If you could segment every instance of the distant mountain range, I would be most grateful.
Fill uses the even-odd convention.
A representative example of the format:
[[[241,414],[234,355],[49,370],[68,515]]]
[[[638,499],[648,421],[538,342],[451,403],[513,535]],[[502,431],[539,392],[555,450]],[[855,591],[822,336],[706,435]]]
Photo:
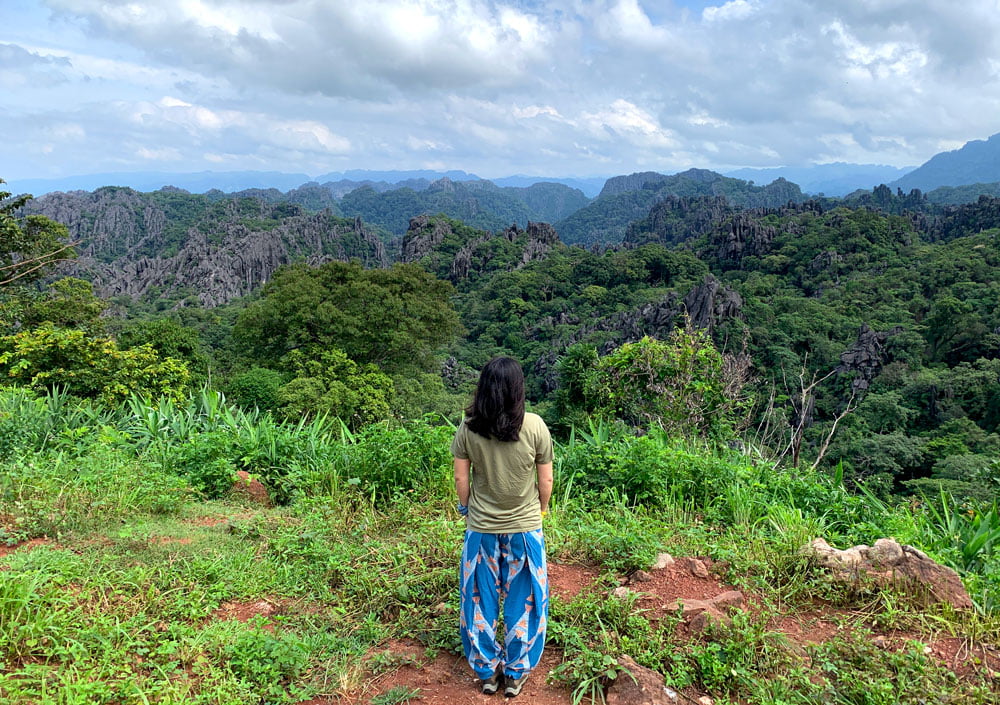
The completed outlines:
[[[163,172],[115,172],[40,179],[9,179],[1,173],[0,178],[7,179],[10,190],[16,193],[29,193],[38,196],[53,192],[92,191],[105,186],[123,186],[141,192],[152,192],[168,186],[183,189],[192,193],[204,193],[215,190],[230,193],[254,189],[273,189],[288,191],[307,184],[334,185],[330,188],[338,197],[363,186],[370,186],[380,192],[402,187],[425,189],[433,182],[446,178],[453,182],[479,181],[482,177],[463,171],[398,170],[394,171],[348,170],[343,172],[332,172],[315,177],[304,174],[266,171],[248,171],[179,173]],[[580,190],[589,198],[597,196],[606,181],[606,177],[574,178],[515,175],[490,180],[499,187],[528,187],[538,183],[554,183]]]
[[[37,196],[56,191],[94,190],[103,186],[125,186],[140,192],[150,192],[169,185],[195,193],[214,191],[230,193],[254,189],[288,191],[302,187],[321,186],[339,199],[358,188],[369,187],[380,193],[405,188],[422,191],[443,178],[455,183],[484,182],[481,177],[465,171],[401,170],[384,171],[354,169],[311,177],[307,174],[266,171],[199,172],[194,173],[142,172],[117,172],[44,179],[9,179],[10,190],[16,193],[30,193]],[[970,141],[959,150],[937,154],[918,168],[867,164],[836,163],[766,168],[743,168],[725,172],[724,176],[756,184],[769,184],[780,178],[796,184],[804,194],[842,197],[859,190],[868,191],[882,183],[906,191],[917,188],[926,192],[937,188],[983,185],[983,193],[995,193],[990,184],[1000,181],[1000,137],[1000,132],[985,140]],[[587,199],[606,194],[606,178],[550,177],[516,175],[490,179],[498,187],[526,188],[539,183],[560,184],[580,191]],[[970,189],[962,189],[948,198],[965,198]]]
[[[1000,132],[984,140],[970,141],[958,150],[939,153],[918,168],[888,185],[908,191],[915,188],[927,191],[946,186],[953,187],[976,184],[987,184],[991,182],[1000,182]]]
[[[796,184],[807,194],[841,197],[859,189],[869,190],[881,184],[887,184],[902,177],[913,169],[913,167],[900,168],[883,165],[840,163],[830,163],[803,167],[745,168],[724,173],[726,176],[759,183],[769,183],[781,177]]]

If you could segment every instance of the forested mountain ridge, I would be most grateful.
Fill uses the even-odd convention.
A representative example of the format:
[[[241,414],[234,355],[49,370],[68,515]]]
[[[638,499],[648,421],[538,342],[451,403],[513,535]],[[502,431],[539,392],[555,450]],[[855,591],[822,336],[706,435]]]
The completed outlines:
[[[937,154],[919,167],[888,185],[906,190],[917,188],[927,191],[943,186],[955,187],[965,185],[1000,181],[1000,132],[984,140],[969,141],[959,149]]]
[[[467,181],[459,182],[443,179],[430,184],[425,190],[419,191],[408,188],[395,189],[379,193],[367,187],[347,193],[339,202],[341,212],[350,217],[358,216],[399,236],[406,232],[410,218],[425,214],[442,214],[462,221],[471,226],[489,230],[498,230],[513,224],[526,227],[528,220],[551,222],[567,216],[587,204],[589,200],[578,190],[554,183],[540,183],[527,187],[499,187],[488,181]]]
[[[729,178],[708,170],[692,169],[671,176],[650,172],[610,178],[598,198],[555,225],[564,242],[571,244],[613,244],[622,242],[629,223],[645,217],[656,202],[671,197],[721,196],[731,205],[742,208],[775,207],[791,202],[800,202],[806,198],[798,186],[780,178],[765,186],[757,186],[745,181]]]

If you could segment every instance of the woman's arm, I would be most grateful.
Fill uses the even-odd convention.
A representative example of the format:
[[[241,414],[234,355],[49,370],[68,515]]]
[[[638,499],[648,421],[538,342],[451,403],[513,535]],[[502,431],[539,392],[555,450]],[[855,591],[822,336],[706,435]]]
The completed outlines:
[[[553,462],[536,464],[538,479],[538,486],[540,505],[541,512],[547,512],[553,487]]]
[[[469,479],[471,463],[470,459],[454,458],[454,479],[456,492],[458,496],[458,500],[461,505],[468,506],[470,491],[470,484]]]

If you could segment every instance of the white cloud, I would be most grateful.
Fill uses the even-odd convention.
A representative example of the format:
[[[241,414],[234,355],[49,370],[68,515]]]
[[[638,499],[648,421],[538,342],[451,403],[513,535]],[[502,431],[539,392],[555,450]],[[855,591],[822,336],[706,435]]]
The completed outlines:
[[[606,135],[621,136],[637,145],[664,148],[677,147],[677,142],[669,131],[660,126],[649,112],[624,99],[617,99],[610,106],[595,113],[583,113],[582,118],[595,136],[606,138]]]
[[[0,147],[0,162],[39,176],[57,170],[88,171],[157,161],[137,154],[180,156],[170,166],[260,168],[326,173],[336,168],[414,168],[429,160],[480,173],[608,174],[633,172],[640,165],[666,171],[688,166],[758,166],[836,161],[918,164],[948,146],[1000,131],[1000,1],[990,0],[944,3],[939,0],[719,0],[697,14],[654,0],[373,0],[352,3],[329,0],[22,0],[52,8],[56,20],[6,34],[0,22],[0,129],[20,139]],[[82,133],[58,136],[53,125],[78,125]],[[59,33],[72,29],[75,38],[62,44]]]
[[[756,8],[756,3],[745,0],[732,0],[720,6],[710,6],[703,9],[702,16],[706,22],[714,22],[737,21],[744,20],[755,12]]]
[[[151,149],[144,147],[140,147],[136,152],[136,156],[143,160],[156,161],[176,161],[182,158],[180,151],[175,148],[167,147],[156,149]]]

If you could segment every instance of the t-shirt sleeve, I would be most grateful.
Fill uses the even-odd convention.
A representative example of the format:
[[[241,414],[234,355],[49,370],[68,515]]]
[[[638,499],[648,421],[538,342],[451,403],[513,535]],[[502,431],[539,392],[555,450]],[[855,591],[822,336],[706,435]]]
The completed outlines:
[[[535,464],[543,464],[553,462],[554,457],[553,446],[550,433],[544,421],[539,421],[537,437],[535,448]]]
[[[466,445],[466,427],[464,421],[459,426],[457,430],[450,449],[453,456],[459,459],[470,459]]]

